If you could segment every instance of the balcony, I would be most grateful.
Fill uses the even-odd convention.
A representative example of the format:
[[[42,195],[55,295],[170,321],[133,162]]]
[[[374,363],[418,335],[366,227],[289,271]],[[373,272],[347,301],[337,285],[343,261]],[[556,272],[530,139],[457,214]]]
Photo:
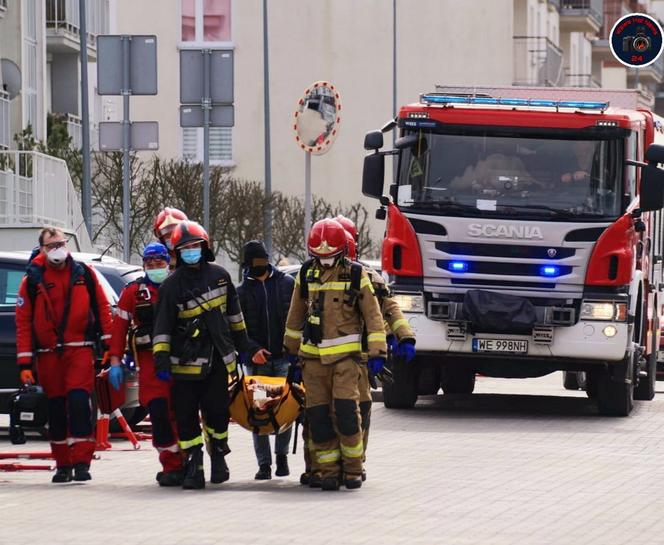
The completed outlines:
[[[71,140],[71,146],[73,149],[80,150],[82,147],[82,127],[81,118],[72,114],[67,113],[65,121],[67,128],[67,132]]]
[[[595,33],[599,32],[603,22],[604,0],[562,0],[560,12],[560,27],[561,31],[572,32],[584,32]]]
[[[2,18],[4,17],[7,10],[7,4],[8,4],[7,0],[0,0],[0,18]]]
[[[46,0],[47,49],[51,53],[79,53],[80,29],[79,4],[78,0]],[[100,34],[107,34],[109,25],[109,0],[88,0],[86,4],[86,16],[88,55],[89,60],[96,60],[96,37]]]
[[[38,152],[18,151],[0,151],[0,228],[25,230],[31,228],[37,229],[49,225],[62,228],[65,232],[76,235],[77,250],[82,251],[89,251],[92,247],[89,236],[83,222],[81,207],[78,194],[73,184],[65,161]]]
[[[567,73],[565,76],[565,87],[599,88],[601,87],[600,83],[590,74],[575,74]]]
[[[664,56],[660,55],[658,59],[653,63],[643,68],[635,69],[628,69],[627,78],[628,86],[635,87],[637,83],[645,85],[656,85],[661,84],[664,80]]]
[[[0,89],[0,150],[5,150],[9,148],[11,142],[10,123],[10,106],[9,95],[4,91]]]
[[[514,36],[514,85],[525,86],[560,86],[563,79],[563,52],[552,41],[545,37],[532,37]]]
[[[548,6],[550,10],[553,10],[560,11],[561,5],[561,0],[548,0]]]

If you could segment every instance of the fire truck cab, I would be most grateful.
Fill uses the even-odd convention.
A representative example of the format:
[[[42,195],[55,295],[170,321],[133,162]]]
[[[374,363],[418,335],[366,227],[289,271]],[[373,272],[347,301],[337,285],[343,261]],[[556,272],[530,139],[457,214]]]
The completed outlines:
[[[394,120],[367,134],[362,193],[380,200],[379,218],[388,220],[382,248],[382,270],[390,275],[393,291],[417,336],[418,357],[409,364],[393,360],[394,383],[382,386],[386,407],[411,408],[421,394],[473,393],[476,374],[512,378],[537,377],[559,370],[566,371],[568,385],[582,372],[588,397],[596,400],[600,414],[628,416],[635,400],[648,400],[654,397],[664,285],[662,276],[664,183],[664,126],[661,119],[642,105],[643,97],[636,92],[558,88],[438,88],[435,92],[421,95],[419,102],[402,107]],[[384,156],[396,156],[395,182],[384,188]],[[382,151],[384,131],[399,130],[394,150]]]

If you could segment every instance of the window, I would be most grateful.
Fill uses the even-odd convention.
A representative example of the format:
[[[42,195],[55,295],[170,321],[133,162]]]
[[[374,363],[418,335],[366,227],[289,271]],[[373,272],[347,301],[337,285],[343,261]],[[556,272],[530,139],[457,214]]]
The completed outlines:
[[[37,100],[38,94],[37,90],[38,80],[37,37],[37,11],[36,0],[28,0],[24,1],[25,11],[24,52],[25,57],[24,62],[24,87],[22,91],[24,98],[24,125],[29,125],[33,128],[33,133],[38,139],[40,136],[40,126],[38,122],[38,104]]]
[[[182,0],[181,38],[183,42],[231,42],[231,0]]]
[[[218,164],[228,164],[233,161],[232,150],[232,128],[220,127],[210,127],[210,144],[209,148],[210,156],[210,162]],[[183,159],[193,162],[199,162],[203,161],[203,128],[182,128],[182,153]]]
[[[0,265],[0,306],[13,306],[17,303],[19,287],[25,273],[25,269],[23,266],[10,264]]]

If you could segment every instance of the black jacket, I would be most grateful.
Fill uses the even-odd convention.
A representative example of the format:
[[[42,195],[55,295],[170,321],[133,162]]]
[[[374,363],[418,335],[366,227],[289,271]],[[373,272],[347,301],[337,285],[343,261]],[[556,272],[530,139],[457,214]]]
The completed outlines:
[[[273,358],[280,358],[283,354],[283,341],[286,320],[295,283],[293,278],[270,266],[270,275],[264,282],[245,276],[243,283],[237,288],[243,314],[245,318],[252,353],[261,348],[266,348],[271,352]]]
[[[184,266],[179,267],[161,284],[155,315],[153,338],[153,349],[156,370],[171,370],[174,376],[181,379],[200,379],[206,376],[214,362],[220,359],[227,365],[234,363],[236,350],[254,352],[250,349],[244,320],[235,288],[227,271],[218,265],[202,262],[200,269]]]

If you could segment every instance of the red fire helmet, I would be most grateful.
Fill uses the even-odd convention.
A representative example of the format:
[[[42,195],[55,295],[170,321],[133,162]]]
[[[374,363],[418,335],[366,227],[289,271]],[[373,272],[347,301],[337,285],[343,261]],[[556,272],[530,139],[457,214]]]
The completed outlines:
[[[209,237],[205,229],[201,225],[196,222],[190,221],[183,221],[175,227],[172,235],[171,240],[174,249],[179,249],[188,244],[195,242],[204,242],[209,249]]]
[[[183,221],[189,220],[185,213],[179,210],[180,209],[166,207],[160,212],[155,220],[153,228],[154,234],[160,241],[167,239],[177,225]]]
[[[343,226],[346,231],[350,233],[354,240],[357,242],[358,235],[357,228],[354,222],[350,219],[342,215],[338,215],[335,219],[338,222]]]
[[[353,236],[350,232],[346,230],[347,248],[347,257],[353,261],[357,260],[357,247],[356,242]]]
[[[311,228],[307,242],[309,254],[315,257],[324,258],[332,257],[341,254],[345,252],[347,247],[346,238],[346,232],[342,225],[334,219],[328,218],[317,221]]]

